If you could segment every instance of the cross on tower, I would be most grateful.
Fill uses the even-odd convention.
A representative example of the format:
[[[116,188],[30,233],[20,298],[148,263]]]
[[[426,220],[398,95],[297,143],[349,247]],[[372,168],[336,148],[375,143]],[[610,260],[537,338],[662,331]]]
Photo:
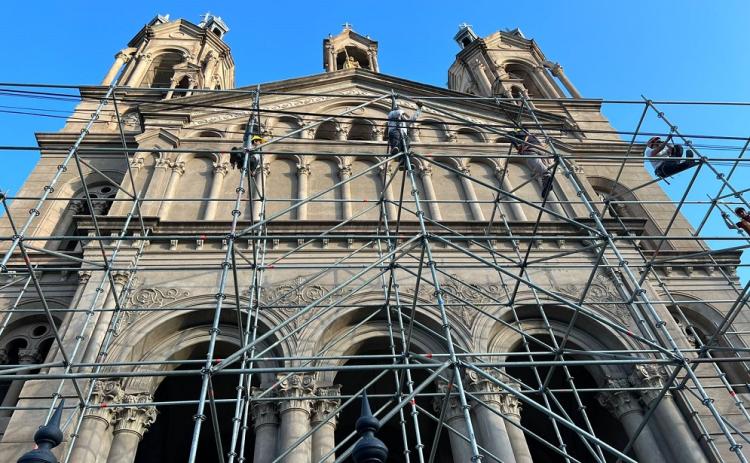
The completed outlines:
[[[352,25],[350,23],[346,22],[341,26],[343,26],[343,30],[352,30]]]
[[[203,23],[207,23],[209,18],[213,16],[212,15],[209,10],[205,14],[201,15],[202,21]]]
[[[461,29],[466,29],[471,27],[471,25],[466,23],[467,22],[464,22],[459,25],[460,30]]]

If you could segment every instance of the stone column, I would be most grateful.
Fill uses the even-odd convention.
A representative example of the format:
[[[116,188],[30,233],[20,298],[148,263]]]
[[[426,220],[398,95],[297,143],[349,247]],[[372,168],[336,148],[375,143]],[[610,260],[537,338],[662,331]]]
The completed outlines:
[[[550,66],[550,70],[553,76],[557,77],[573,98],[579,99],[583,97],[577,89],[567,77],[563,70],[562,66],[558,63],[554,63]]]
[[[130,170],[132,171],[133,178],[131,184],[130,174],[126,173],[122,183],[122,188],[133,196],[137,196],[138,190],[142,187],[138,185],[144,181],[141,177],[141,170],[144,166],[145,160],[144,156],[136,153],[129,161]],[[133,199],[125,194],[123,191],[118,191],[116,195],[115,200],[109,210],[109,215],[124,215],[130,212]],[[139,211],[142,213],[145,207],[144,203],[140,203],[139,208],[134,211],[136,215]],[[133,191],[133,184],[137,190]]]
[[[309,164],[297,164],[298,188],[298,202],[304,201],[308,196],[308,182],[311,171],[310,172]],[[308,203],[299,205],[296,209],[296,218],[299,220],[307,220],[307,215]]]
[[[449,435],[452,456],[454,462],[472,462],[472,453],[470,443],[464,438],[468,438],[469,433],[459,399],[456,392],[452,392],[447,401],[444,417],[445,423],[464,437],[461,437],[452,431],[445,430]],[[450,385],[446,382],[441,380],[437,384],[437,392],[443,397],[435,397],[433,403],[434,410],[439,418],[445,400],[445,395]]]
[[[333,396],[340,396],[340,385],[324,388],[318,388],[317,395],[322,397],[313,403],[311,422],[312,427],[321,426],[318,430],[314,431],[312,437],[312,462],[317,463],[322,461],[325,463],[334,463],[336,454],[332,454],[323,461],[323,457],[333,450],[335,446],[335,437],[334,435],[337,423],[338,413],[334,414],[333,411],[340,405],[340,400],[331,398]]]
[[[135,459],[138,446],[144,434],[155,421],[157,414],[156,408],[152,406],[135,405],[117,408],[115,412],[114,436],[108,458],[106,463],[132,463]],[[149,393],[125,395],[121,403],[128,404],[133,404],[150,402],[154,399]]]
[[[87,345],[82,361],[82,363],[92,363],[96,361],[101,361],[104,359],[98,359],[98,354],[105,337],[114,314],[114,310],[117,306],[116,302],[120,297],[124,287],[130,278],[130,274],[126,272],[113,272],[112,277],[114,284],[111,288],[103,305],[95,324]]]
[[[295,374],[282,381],[279,385],[279,412],[281,420],[279,435],[279,453],[286,451],[302,436],[310,430],[310,416],[312,408],[312,400],[302,398],[313,395],[314,387],[314,381],[312,375],[299,375]],[[280,462],[284,463],[309,463],[311,459],[311,438],[309,437],[291,450]],[[285,375],[280,375],[280,379]]]
[[[163,220],[165,219],[171,206],[169,199],[172,199],[177,187],[180,178],[185,172],[185,161],[167,161],[166,164],[171,170],[167,185],[165,190],[164,197],[160,205],[157,215]]]
[[[148,183],[148,186],[144,185],[146,189],[143,196],[150,199],[159,198],[164,196],[165,184],[169,177],[170,170],[169,165],[170,161],[168,159],[160,158],[156,162],[153,168],[154,169],[152,177]],[[160,201],[148,201],[141,204],[141,211],[143,216],[156,216],[160,206]]]
[[[708,461],[704,453],[669,392],[662,399],[654,411],[653,417],[661,432],[660,441],[662,446],[666,445],[671,451],[673,461],[678,461],[682,463],[704,463]],[[659,388],[657,389],[641,390],[641,396],[644,406],[648,409],[659,394],[659,389],[664,387],[663,379],[666,374],[663,368],[658,368],[652,365],[637,365],[634,372],[629,379],[635,387],[648,388]]]
[[[68,304],[68,309],[73,310],[78,308],[87,284],[93,273],[89,270],[81,270],[77,272],[78,278],[78,285],[69,305]],[[71,323],[75,315],[75,312],[69,312],[65,314],[64,319],[59,329],[60,337],[63,340],[67,339],[66,334]],[[58,360],[59,353],[59,347],[56,342],[52,344],[48,357],[54,361],[62,360],[61,356]]]
[[[500,188],[505,191],[509,192],[513,191],[513,187],[512,183],[508,177],[508,172],[504,169],[496,168],[494,173],[500,184]],[[512,218],[519,221],[526,221],[527,219],[525,212],[524,212],[520,202],[513,200],[510,197],[506,197],[512,202],[507,203],[512,214]],[[502,194],[499,199],[503,199]]]
[[[391,168],[384,166],[379,167],[380,173],[380,178],[382,179],[385,189],[383,192],[383,197],[385,201],[387,201],[385,205],[389,222],[395,221],[397,214],[397,208],[394,197],[391,179],[393,176],[393,172]]]
[[[597,395],[598,402],[610,412],[623,426],[629,438],[633,437],[644,417],[642,409],[635,396],[628,391],[617,390],[609,392],[602,392]],[[647,461],[651,463],[667,463],[667,460],[662,453],[649,425],[642,429],[633,445],[634,450],[639,461]],[[607,379],[607,386],[613,388],[621,388],[630,386],[626,378],[620,379]]]
[[[484,216],[480,206],[477,202],[477,198],[473,183],[467,177],[461,176],[461,181],[466,199],[470,202],[470,209],[474,220],[481,221],[485,221]],[[463,166],[459,169],[463,174],[469,177],[471,176],[470,169],[468,166]]]
[[[264,163],[262,168],[257,170],[260,172],[255,175],[255,185],[252,189],[253,211],[253,220],[257,222],[260,218],[261,208],[262,204],[261,199],[261,188],[267,191],[267,184],[270,173],[270,163]],[[247,188],[250,188],[249,184]]]
[[[526,438],[523,431],[520,427],[522,405],[518,398],[509,393],[502,394],[502,402],[500,407],[501,413],[509,417],[512,423],[506,423],[506,428],[515,458],[517,463],[533,463],[531,455]],[[516,385],[514,389],[520,389],[520,385]]]
[[[468,391],[474,394],[476,398],[484,404],[472,404],[472,408],[476,421],[476,426],[481,444],[493,456],[485,455],[485,461],[498,461],[504,463],[515,463],[514,451],[507,431],[505,419],[486,407],[490,407],[502,413],[504,393],[501,388],[485,378],[481,377],[474,371],[467,372],[466,385]]]
[[[133,72],[128,80],[127,84],[133,87],[141,86],[142,81],[144,76],[152,62],[154,57],[149,53],[139,53],[137,56],[138,61]]]
[[[419,166],[419,174],[422,180],[426,198],[429,201],[428,206],[431,218],[437,221],[441,221],[442,219],[433,183],[431,179],[432,171],[432,165]]]
[[[213,162],[214,169],[209,197],[203,216],[203,220],[214,220],[219,203],[216,201],[220,196],[224,179],[228,172],[229,166],[227,162]]]
[[[97,380],[90,401],[91,408],[87,408],[83,411],[84,415],[72,453],[69,461],[79,463],[94,463],[102,461],[101,455],[106,455],[109,451],[112,441],[112,435],[109,429],[115,418],[115,409],[106,407],[107,403],[118,403],[125,396],[118,381],[112,380]]]
[[[353,206],[351,202],[351,183],[346,181],[351,177],[352,173],[351,164],[339,164],[339,177],[342,182],[346,182],[341,185],[342,213],[342,220],[351,219]]]
[[[269,463],[273,461],[277,454],[277,443],[279,422],[278,403],[267,401],[252,401],[252,414],[255,437],[255,444],[253,460],[254,463]],[[253,388],[252,393],[255,397],[266,390],[261,388]]]
[[[131,56],[120,50],[115,56],[115,61],[110,69],[104,78],[101,84],[103,86],[109,86],[113,81],[122,65],[130,61]]]

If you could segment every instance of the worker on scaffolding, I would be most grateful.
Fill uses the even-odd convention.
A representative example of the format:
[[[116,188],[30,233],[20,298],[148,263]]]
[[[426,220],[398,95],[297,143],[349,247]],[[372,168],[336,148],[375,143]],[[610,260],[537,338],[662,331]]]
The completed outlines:
[[[729,229],[735,229],[744,231],[750,237],[750,214],[742,207],[737,207],[734,211],[735,215],[741,220],[738,222],[734,223],[727,213],[723,211],[721,213],[724,220],[727,225]]]
[[[254,177],[261,162],[261,157],[259,149],[260,147],[265,141],[260,135],[253,135],[251,138],[251,148],[248,152],[249,157],[248,162],[248,171],[249,175]],[[233,168],[240,169],[242,168],[244,150],[233,150],[230,155],[230,163]]]
[[[645,158],[666,157],[670,159],[650,159],[656,175],[660,178],[664,178],[669,177],[695,166],[697,162],[693,157],[693,151],[689,149],[685,150],[686,154],[686,158],[682,161],[683,151],[682,145],[673,145],[669,143],[671,136],[667,140],[662,142],[660,137],[655,136],[647,141],[644,153]]]
[[[525,131],[510,132],[506,138],[516,148],[517,152],[525,157],[525,163],[532,173],[534,177],[538,180],[542,188],[542,197],[545,198],[551,190],[553,185],[551,172],[552,162],[541,150],[542,146],[537,137]]]
[[[423,104],[420,102],[417,103],[417,110],[412,118],[403,110],[399,106],[393,97],[391,110],[387,116],[388,151],[391,156],[400,153],[404,154],[409,151],[408,131],[409,125],[417,119],[421,113]],[[403,154],[399,160],[399,170],[404,170],[404,158]]]

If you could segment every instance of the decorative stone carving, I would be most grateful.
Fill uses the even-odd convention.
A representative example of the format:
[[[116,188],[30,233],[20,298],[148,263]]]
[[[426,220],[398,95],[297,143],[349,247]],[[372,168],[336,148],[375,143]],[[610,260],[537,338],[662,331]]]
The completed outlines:
[[[326,285],[315,283],[305,285],[306,279],[301,276],[271,287],[264,288],[260,299],[263,305],[274,307],[289,316],[306,306],[318,300],[318,306],[323,307],[352,293],[354,288],[344,288],[333,291],[335,285]],[[443,294],[443,300],[449,312],[456,313],[467,326],[471,326],[480,312],[469,304],[481,305],[491,303],[500,305],[505,299],[500,282],[482,285],[461,283],[458,275],[452,275],[454,278],[440,283]],[[420,285],[418,297],[428,301],[436,301],[434,288],[429,285]],[[298,319],[298,323],[303,323],[315,314],[315,309],[307,312]],[[413,296],[413,290],[407,289],[401,293],[406,296]],[[488,311],[497,310],[490,307],[485,307],[482,309]]]
[[[667,375],[664,367],[655,365],[636,365],[633,372],[629,378],[631,384],[636,387],[643,389],[639,391],[644,405],[648,407],[659,395],[664,386],[664,380]],[[670,395],[668,391],[665,397]]]
[[[521,411],[522,407],[520,402],[516,397],[502,389],[501,387],[472,370],[466,371],[466,390],[475,394],[478,399],[496,409],[504,415],[514,415],[520,418]],[[513,383],[515,389],[519,388],[519,384]]]
[[[109,426],[116,418],[114,409],[108,407],[108,404],[114,403],[118,403],[124,398],[124,392],[118,380],[96,380],[91,396],[90,403],[91,407],[86,408],[84,412],[85,416],[106,421]]]
[[[253,400],[251,403],[252,411],[253,424],[256,430],[260,427],[266,425],[279,425],[279,416],[278,405],[276,402],[268,401],[257,401]],[[252,388],[252,396],[257,396],[264,392],[264,388]]]
[[[459,417],[463,417],[463,411],[461,407],[460,399],[454,385],[444,380],[438,380],[436,386],[437,392],[441,395],[433,397],[433,407],[436,413],[441,413],[446,397],[446,393],[449,393],[447,407],[445,413],[446,422]],[[467,407],[471,407],[467,403]]]
[[[597,393],[596,400],[613,415],[618,421],[627,413],[640,412],[641,408],[636,397],[631,392],[623,390],[616,390]],[[607,378],[606,386],[615,389],[626,388],[630,386],[629,381],[625,378]]]
[[[313,395],[315,388],[315,383],[313,375],[306,375],[294,374],[285,378],[286,374],[278,374],[278,380],[284,378],[280,383],[278,387],[278,395],[280,399],[279,406],[279,412],[283,414],[287,411],[292,410],[303,410],[309,413],[312,411],[314,401],[306,398]]]
[[[115,414],[116,414],[114,432],[129,432],[137,434],[141,437],[155,421],[158,413],[155,407],[151,406],[138,405],[136,406],[128,406],[117,408]],[[152,395],[145,393],[131,394],[123,396],[121,403],[126,404],[141,404],[153,401]]]
[[[118,336],[124,328],[128,326],[147,313],[147,309],[163,307],[166,303],[175,302],[189,296],[190,292],[187,290],[176,288],[168,288],[153,287],[149,288],[140,288],[131,293],[126,300],[125,308],[129,309],[122,312],[114,328],[113,335]]]
[[[583,305],[592,306],[604,314],[613,316],[619,321],[626,325],[632,324],[630,313],[626,305],[622,303],[622,298],[617,291],[614,282],[601,271],[597,271],[596,277],[592,280]],[[575,300],[579,299],[584,290],[584,286],[575,284],[568,284],[564,285],[556,285],[555,290],[565,296],[566,298]],[[606,305],[598,305],[595,303],[606,303]],[[613,302],[618,302],[618,304],[610,304]]]
[[[216,176],[220,175],[225,177],[229,170],[229,163],[225,162],[215,162],[213,163],[214,171],[214,175]]]
[[[318,423],[325,421],[335,427],[337,422],[338,412],[334,414],[334,410],[340,405],[340,400],[331,398],[332,397],[339,396],[341,387],[340,385],[329,386],[331,387],[318,388],[315,394],[321,398],[313,403],[311,422],[315,425]]]

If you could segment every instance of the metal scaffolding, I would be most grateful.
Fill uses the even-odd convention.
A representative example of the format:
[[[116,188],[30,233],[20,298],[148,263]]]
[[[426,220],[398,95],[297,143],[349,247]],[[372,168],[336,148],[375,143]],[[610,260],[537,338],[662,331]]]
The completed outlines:
[[[282,461],[343,411],[356,406],[363,391],[380,402],[374,414],[382,424],[398,423],[401,461],[435,462],[441,436],[467,444],[473,461],[507,461],[481,444],[472,414],[484,408],[509,430],[564,461],[638,461],[632,449],[667,396],[677,400],[696,440],[713,461],[747,461],[742,443],[750,443],[750,414],[746,404],[748,347],[741,341],[749,332],[735,323],[750,299],[750,284],[740,285],[737,254],[750,246],[748,235],[704,234],[707,222],[727,208],[749,207],[747,185],[733,184],[747,165],[748,138],[681,133],[661,109],[664,105],[749,105],[737,102],[592,101],[643,108],[633,132],[560,129],[544,118],[536,107],[568,100],[379,94],[326,96],[362,99],[362,103],[339,114],[318,114],[264,109],[264,96],[302,94],[255,89],[192,91],[197,94],[235,95],[252,101],[235,197],[212,200],[233,206],[230,215],[202,230],[162,232],[140,212],[143,206],[166,201],[186,207],[207,197],[149,197],[138,186],[130,163],[135,152],[201,152],[194,149],[150,149],[128,146],[120,106],[152,102],[112,81],[93,112],[80,110],[65,119],[86,124],[38,196],[1,196],[6,219],[14,233],[4,237],[0,268],[8,278],[1,289],[12,303],[1,311],[0,336],[20,317],[41,313],[51,326],[55,345],[40,363],[0,365],[0,381],[41,379],[57,386],[45,409],[49,420],[63,396],[72,394],[63,428],[69,446],[62,460],[69,463],[87,410],[101,406],[91,400],[97,379],[200,377],[200,393],[191,400],[108,403],[108,407],[194,407],[189,463],[195,463],[202,433],[214,433],[217,462],[251,461],[253,450],[248,446],[253,406],[278,400],[278,387],[293,375],[355,372],[364,376],[362,388],[344,393],[336,388],[324,397],[336,403],[327,415],[295,438],[273,461]],[[306,197],[274,197],[267,191],[264,156],[281,153],[277,147],[296,134],[335,120],[357,120],[357,110],[393,97],[419,103],[450,120],[451,126],[476,128],[503,138],[521,128],[539,137],[537,149],[551,163],[552,193],[538,200],[503,187],[509,161],[525,157],[498,148],[491,153],[462,153],[462,159],[492,158],[505,165],[496,185],[443,161],[449,156],[438,152],[427,155],[415,149],[393,155],[384,153],[384,143],[352,148],[377,160],[368,167]],[[171,272],[214,271],[217,283],[213,306],[153,308],[149,311],[208,311],[211,321],[205,359],[124,361],[107,358],[123,319],[142,310],[129,296],[136,275],[167,270]],[[643,162],[641,142],[654,134],[669,135],[696,152],[698,166],[681,174],[689,181],[677,198],[632,200],[632,193],[662,179],[620,192],[616,188],[627,168]],[[682,308],[694,302],[670,290],[667,280],[671,270],[703,268],[726,289],[724,298],[702,301],[728,307],[712,332],[699,332]],[[586,405],[597,393],[646,393],[653,397],[621,446],[606,441],[592,422]],[[88,235],[31,234],[43,208],[79,199],[54,193],[67,171],[74,171],[83,187]],[[484,317],[519,337],[521,344],[512,350],[480,352],[457,340],[452,315],[460,309]],[[116,234],[103,214],[97,214],[86,176],[93,171],[109,179],[96,165],[96,156],[120,156],[127,173],[122,181],[109,180],[120,196],[105,201],[130,204]],[[311,356],[279,355],[279,347],[321,319],[355,307],[362,318]],[[90,272],[97,294],[88,306],[51,307],[42,274],[80,271]],[[249,172],[249,134],[262,132],[261,116],[268,113],[305,115],[309,124],[266,142],[259,149],[261,168]],[[150,245],[196,240],[221,250],[186,265],[143,263]],[[425,193],[417,169],[443,170],[491,199],[442,200]],[[546,418],[552,433],[542,433],[494,406],[487,391],[466,387],[469,375]],[[312,204],[358,208],[341,220],[314,227],[278,228],[276,222]],[[385,321],[388,348],[376,353],[346,353],[338,349],[356,330],[374,320]],[[580,383],[576,368],[640,367],[650,385]],[[581,323],[594,324],[629,341],[638,348],[583,350],[573,337]],[[606,195],[593,198],[581,180],[579,161],[594,161],[617,168],[617,177]],[[592,142],[603,136],[621,135],[624,155],[569,154],[562,147],[566,138],[582,135]],[[508,124],[477,124],[445,110],[445,102],[479,101],[495,105]],[[18,97],[71,99],[74,86],[4,84],[0,92]],[[671,215],[665,227],[641,229],[642,223],[615,210],[639,205],[668,207]],[[122,146],[87,148],[85,144],[104,114],[115,115]],[[544,269],[584,271],[589,275],[577,294],[552,288],[542,277]],[[378,175],[382,184],[377,198],[329,197],[364,175]],[[346,461],[357,439],[353,423],[337,423],[346,433],[320,461]],[[280,292],[268,293],[267,275],[280,270],[298,270],[306,275]],[[705,209],[697,228],[687,235],[672,230],[685,206]],[[234,322],[239,348],[222,357],[215,352],[223,323]],[[439,205],[476,211],[472,222],[443,221],[431,212]],[[460,277],[464,268],[493,273],[498,291],[491,292]],[[592,299],[593,284],[603,274],[618,292],[605,301]],[[215,397],[213,381],[228,375],[237,385],[234,397]],[[174,99],[159,103],[219,112],[237,108]],[[294,305],[289,295],[320,281],[337,281]],[[426,353],[415,347],[415,332],[425,333],[441,350]],[[516,204],[536,213],[526,221],[515,221],[503,210]],[[695,251],[682,254],[664,252],[667,241],[693,243]],[[364,305],[353,296],[378,287],[380,302]],[[286,317],[274,326],[261,326],[262,313],[272,309]],[[324,259],[307,262],[305,258],[332,243],[342,245]],[[730,416],[714,402],[719,394],[728,394],[737,411]],[[643,132],[644,119],[655,116],[664,124],[660,132]],[[79,251],[51,250],[45,242],[77,242]],[[35,201],[26,218],[13,209],[13,201]],[[231,420],[219,420],[218,405],[232,404]],[[694,196],[700,178],[701,188],[716,190],[706,201]],[[256,375],[275,374],[276,383],[259,387]],[[0,407],[2,413],[41,408],[18,404]],[[380,381],[391,389],[382,395],[367,389]],[[56,318],[82,317],[82,323],[58,325]],[[726,365],[737,365],[745,377],[728,376]],[[33,151],[36,147],[0,146],[1,151]],[[674,326],[680,326],[693,345],[676,338]],[[565,250],[554,246],[567,240],[582,244]],[[459,410],[460,418],[447,420],[451,403]],[[625,312],[621,318],[609,316],[599,308]],[[298,150],[295,156],[335,156]],[[566,322],[551,312],[552,307],[564,310]],[[288,249],[277,249],[278,240],[295,243]],[[428,312],[437,318],[431,325],[419,314]],[[115,278],[122,271],[130,275],[124,285]],[[30,297],[39,301],[39,307],[24,307]],[[367,213],[377,213],[377,219],[360,222]],[[585,454],[571,453],[571,445],[580,446]],[[574,193],[561,200],[562,187]],[[294,399],[321,400],[319,394]],[[675,320],[664,319],[667,307]],[[717,147],[708,142],[737,144]],[[554,232],[544,225],[558,223]],[[215,151],[205,139],[207,153]]]

